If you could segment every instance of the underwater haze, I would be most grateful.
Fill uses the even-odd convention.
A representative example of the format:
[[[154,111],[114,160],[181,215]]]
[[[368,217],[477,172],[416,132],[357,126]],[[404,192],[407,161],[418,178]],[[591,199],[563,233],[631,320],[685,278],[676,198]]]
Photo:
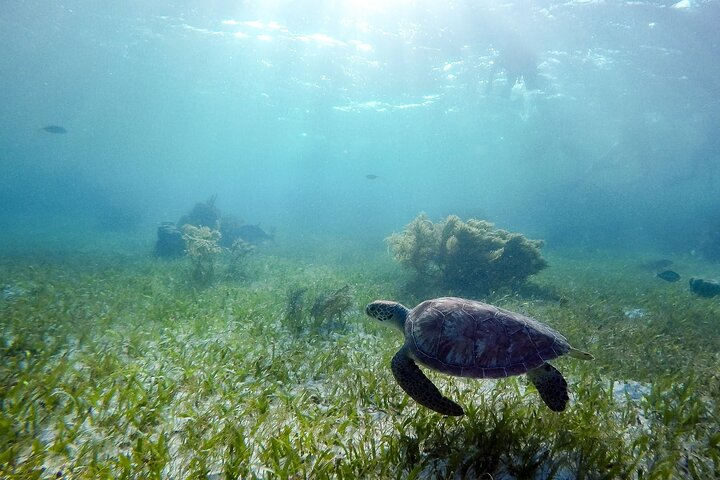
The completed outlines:
[[[0,479],[371,479],[622,480],[720,478],[720,0],[430,0],[66,1],[4,0],[0,10]]]
[[[8,228],[19,224],[50,228],[56,220],[91,225],[109,211],[141,216],[145,224],[174,221],[196,201],[217,194],[219,203],[248,222],[293,232],[318,232],[379,239],[423,210],[434,219],[451,213],[482,218],[562,244],[650,244],[682,251],[692,251],[708,222],[718,222],[720,163],[717,128],[720,117],[720,40],[714,20],[720,13],[718,2],[476,2],[354,1],[338,2],[128,2],[112,5],[87,2],[11,2],[0,15],[2,188],[0,221]],[[40,129],[48,124],[62,126],[68,132],[56,135]]]

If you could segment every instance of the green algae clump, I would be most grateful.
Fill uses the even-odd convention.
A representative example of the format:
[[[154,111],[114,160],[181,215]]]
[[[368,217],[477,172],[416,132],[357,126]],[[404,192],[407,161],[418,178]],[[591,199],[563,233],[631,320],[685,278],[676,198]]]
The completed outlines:
[[[415,271],[420,282],[433,284],[431,286],[462,293],[487,293],[503,289],[516,290],[526,282],[528,278],[546,267],[548,263],[541,257],[540,249],[544,243],[540,240],[530,240],[520,234],[496,228],[492,223],[477,219],[462,220],[454,214],[435,224],[422,212],[402,232],[392,234],[387,240],[394,258],[398,263]]]

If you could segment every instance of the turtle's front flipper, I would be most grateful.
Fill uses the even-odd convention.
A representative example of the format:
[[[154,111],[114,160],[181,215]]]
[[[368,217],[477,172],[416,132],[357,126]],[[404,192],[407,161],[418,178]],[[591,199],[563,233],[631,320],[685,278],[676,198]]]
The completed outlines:
[[[418,403],[443,415],[461,416],[465,413],[460,406],[451,400],[443,396],[437,388],[424,374],[408,354],[406,348],[404,347],[393,356],[391,367],[394,377],[403,390]]]
[[[555,368],[547,363],[545,363],[537,368],[527,372],[528,377],[537,389],[542,399],[551,410],[560,412],[564,410],[569,399],[567,389],[567,383],[560,372]]]

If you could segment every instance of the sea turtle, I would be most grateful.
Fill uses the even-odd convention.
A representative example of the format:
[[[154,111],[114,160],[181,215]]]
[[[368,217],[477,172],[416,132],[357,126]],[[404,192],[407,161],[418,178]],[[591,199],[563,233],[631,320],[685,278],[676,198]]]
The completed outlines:
[[[568,401],[567,384],[561,373],[546,361],[567,354],[578,359],[591,360],[592,355],[572,347],[561,334],[534,319],[481,302],[453,297],[443,297],[422,302],[411,310],[397,302],[378,300],[367,305],[366,314],[382,322],[388,322],[405,333],[405,343],[392,359],[391,366],[394,377],[404,391],[418,403],[441,414],[459,416],[465,413],[458,404],[443,396],[434,384],[421,371],[416,362],[442,373],[471,378],[497,378],[526,374],[537,389],[543,400],[552,411],[563,411]]]

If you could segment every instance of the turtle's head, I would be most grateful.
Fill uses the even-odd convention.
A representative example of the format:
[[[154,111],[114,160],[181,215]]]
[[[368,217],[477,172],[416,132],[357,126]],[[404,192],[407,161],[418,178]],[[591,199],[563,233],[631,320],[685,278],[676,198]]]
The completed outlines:
[[[399,303],[385,300],[377,300],[367,305],[365,310],[367,315],[376,319],[381,322],[390,324],[403,331],[406,319],[409,311],[406,307]]]

